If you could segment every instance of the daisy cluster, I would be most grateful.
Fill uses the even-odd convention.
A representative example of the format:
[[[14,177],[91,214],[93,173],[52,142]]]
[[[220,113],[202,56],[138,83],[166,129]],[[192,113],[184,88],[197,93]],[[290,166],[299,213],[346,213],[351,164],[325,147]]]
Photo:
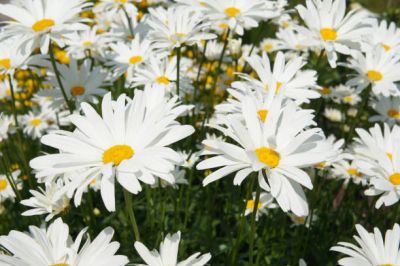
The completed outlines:
[[[308,256],[309,236],[319,228],[329,231],[328,208],[332,208],[338,223],[351,216],[351,230],[355,226],[359,236],[354,237],[359,247],[352,243],[340,242],[330,250],[341,253],[338,264],[348,266],[400,266],[400,229],[398,224],[386,232],[385,241],[377,228],[370,234],[361,224],[376,226],[371,217],[380,211],[397,223],[400,195],[400,31],[395,22],[344,0],[306,0],[297,5],[284,0],[11,0],[0,6],[0,14],[6,18],[0,28],[0,217],[24,217],[14,225],[7,219],[0,231],[0,265],[19,266],[116,266],[142,262],[150,266],[255,265],[306,265],[304,256],[313,266],[327,261]],[[292,245],[291,256],[268,249],[269,241],[279,238],[270,227],[289,232],[305,242],[304,247]],[[351,213],[341,210],[350,208],[353,200],[369,210]],[[330,248],[338,239],[336,234],[327,244]],[[160,247],[159,251],[148,249],[145,244]],[[188,250],[197,249],[202,251],[189,256]],[[187,237],[180,252],[181,235]],[[89,234],[98,235],[91,241]],[[25,220],[30,230],[25,232]]]

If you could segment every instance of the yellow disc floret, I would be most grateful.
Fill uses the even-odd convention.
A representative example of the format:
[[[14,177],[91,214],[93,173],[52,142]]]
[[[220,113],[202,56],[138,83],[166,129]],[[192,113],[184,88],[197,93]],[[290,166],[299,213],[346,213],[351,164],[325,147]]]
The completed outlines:
[[[115,145],[108,149],[103,153],[103,162],[104,164],[113,163],[114,166],[118,166],[123,160],[131,159],[134,155],[134,151],[130,146],[126,145]]]
[[[129,59],[129,63],[131,64],[135,64],[138,63],[142,61],[142,57],[140,56],[133,56]]]
[[[255,206],[255,200],[248,200],[246,204],[246,208],[249,209],[253,210]],[[259,202],[257,208],[260,209],[262,208],[262,204],[263,203]]]
[[[396,173],[392,174],[389,178],[390,182],[394,185],[400,185],[400,173]]]
[[[32,29],[36,32],[39,32],[47,29],[55,25],[55,21],[51,19],[43,19],[38,21],[32,25]]]
[[[380,72],[373,70],[369,70],[367,73],[368,79],[372,82],[374,82],[382,80],[383,76]]]
[[[0,191],[5,190],[7,188],[8,184],[7,180],[3,179],[1,179],[0,182]]]
[[[335,30],[331,28],[322,28],[320,31],[321,36],[324,41],[335,41],[337,38],[337,34],[336,30]]]
[[[274,168],[278,166],[280,161],[280,157],[279,153],[272,149],[266,147],[263,147],[256,149],[255,152],[260,162],[264,163],[265,164],[270,168]]]
[[[167,85],[170,83],[170,79],[169,81],[168,77],[164,76],[158,76],[156,80],[158,84],[162,84]]]
[[[75,86],[71,88],[70,91],[72,96],[79,96],[84,94],[86,90],[85,89],[84,87],[80,86]]]
[[[240,10],[238,8],[234,7],[229,7],[224,10],[224,11],[227,16],[232,17],[236,17],[240,12]]]

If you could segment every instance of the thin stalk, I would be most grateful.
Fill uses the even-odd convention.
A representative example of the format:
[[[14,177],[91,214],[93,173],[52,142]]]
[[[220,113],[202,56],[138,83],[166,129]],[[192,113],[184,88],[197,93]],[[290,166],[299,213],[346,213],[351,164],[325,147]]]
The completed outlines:
[[[231,265],[237,265],[236,263],[237,259],[237,255],[240,245],[243,232],[246,219],[245,214],[247,204],[247,200],[251,194],[256,177],[252,177],[248,185],[247,191],[246,194],[246,202],[244,203],[244,207],[242,212],[241,217],[239,228],[239,232],[233,247],[231,258]]]
[[[22,198],[19,192],[12,176],[9,172],[7,168],[7,165],[3,156],[2,160],[5,172],[6,178],[12,189],[18,200],[21,201],[22,199]]]
[[[12,83],[12,79],[11,74],[8,74],[8,77],[11,94],[12,100],[12,109],[15,125],[18,129],[19,127],[18,119],[17,115],[16,106],[15,101],[16,103],[14,88]]]
[[[134,213],[133,206],[132,202],[133,202],[132,198],[132,194],[131,194],[126,190],[123,188],[124,197],[125,201],[125,205],[127,213],[131,222],[135,238],[136,241],[140,241],[140,236],[138,227]]]
[[[177,58],[177,66],[176,81],[176,85],[177,95],[179,98],[180,92],[180,68],[181,52],[181,46],[180,46],[176,48]]]
[[[129,31],[133,39],[134,35],[134,34],[132,22],[131,18],[130,18],[128,13],[124,6],[122,4],[122,7],[121,7],[127,19],[129,28]]]
[[[208,41],[206,41],[202,52],[202,59],[201,59],[197,75],[196,80],[196,84],[198,84],[201,74],[201,71],[205,62],[206,58],[206,56],[205,55],[208,43]]]
[[[356,124],[361,118],[363,114],[363,110],[364,112],[368,105],[368,102],[371,89],[371,84],[363,93],[362,98],[362,102],[360,106],[360,108],[358,108],[358,112],[356,117],[354,121],[354,123],[352,123],[346,141],[347,145],[350,142],[353,136],[355,130]]]
[[[261,189],[259,185],[257,184],[256,196],[252,214],[251,219],[251,228],[250,241],[249,260],[249,265],[251,266],[253,265],[254,251],[254,240],[256,232],[256,227],[255,222],[258,209],[258,206],[260,198]]]
[[[59,72],[56,63],[54,54],[52,41],[50,41],[49,48],[49,53],[51,61],[52,66],[55,73],[57,82],[60,88],[65,101],[71,114],[73,113],[73,109],[74,109],[71,102],[69,100],[62,82],[60,73]]]

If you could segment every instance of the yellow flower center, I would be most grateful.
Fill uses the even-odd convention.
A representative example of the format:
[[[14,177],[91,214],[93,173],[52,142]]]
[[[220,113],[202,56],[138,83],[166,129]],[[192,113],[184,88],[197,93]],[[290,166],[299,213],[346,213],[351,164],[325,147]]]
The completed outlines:
[[[3,179],[1,179],[0,182],[0,191],[2,191],[6,189],[8,185],[8,184],[7,180]]]
[[[55,25],[55,21],[51,19],[43,19],[38,21],[32,25],[32,29],[36,32],[39,32],[47,29]]]
[[[282,22],[282,26],[285,28],[289,27],[290,25],[289,21],[286,20]]]
[[[255,152],[260,162],[264,163],[265,164],[270,168],[274,168],[278,166],[280,161],[280,157],[279,153],[272,149],[266,147],[263,147],[256,149]]]
[[[133,157],[135,152],[134,151],[130,146],[126,145],[116,145],[106,150],[103,154],[103,164],[107,164],[112,162],[114,166],[118,166],[123,160],[125,160],[129,159]]]
[[[264,50],[267,51],[271,51],[273,48],[273,44],[269,43],[268,43],[264,45]]]
[[[394,185],[400,185],[400,173],[396,173],[392,174],[389,178],[390,182]]]
[[[52,266],[69,266],[69,264],[63,263],[59,263],[51,265]]]
[[[236,17],[240,12],[240,10],[238,8],[234,7],[229,7],[230,8],[226,8],[224,11],[226,14],[227,15],[230,17]]]
[[[332,90],[330,88],[324,87],[320,92],[322,93],[320,94],[328,95],[332,93]]]
[[[382,44],[382,45],[385,50],[386,51],[390,51],[391,50],[391,46],[386,44]]]
[[[315,167],[319,169],[322,169],[326,167],[326,163],[324,162],[322,162],[315,165]]]
[[[382,80],[383,76],[380,72],[373,70],[369,70],[367,73],[368,79],[372,82],[374,82]]]
[[[55,52],[55,56],[59,62],[60,61],[63,64],[69,64],[70,60],[70,59],[66,52],[62,50],[60,50]]]
[[[296,49],[300,50],[303,49],[303,45],[299,44],[296,44],[295,46],[295,50]]]
[[[347,103],[351,103],[353,101],[353,97],[350,95],[343,97],[343,101]]]
[[[392,264],[381,264],[378,266],[395,266]]]
[[[38,118],[34,118],[36,119],[33,119],[29,122],[31,122],[31,125],[35,126],[39,126],[42,122],[42,120]]]
[[[161,76],[156,79],[156,80],[158,84],[162,84],[167,85],[171,82],[170,81],[166,76]]]
[[[9,69],[11,68],[11,62],[9,58],[4,58],[6,59],[0,59],[0,67],[2,67],[8,70]]]
[[[255,200],[248,200],[246,204],[246,208],[249,209],[254,210],[255,204]],[[262,208],[262,204],[263,203],[259,202],[257,208],[257,209],[261,209]]]
[[[138,63],[142,61],[142,57],[140,56],[133,56],[129,59],[129,63],[131,64],[135,64]]]
[[[324,41],[335,41],[337,38],[337,34],[336,30],[335,30],[331,28],[322,28],[320,31],[321,36]]]
[[[391,153],[386,153],[389,159],[392,160],[393,156]]]
[[[225,29],[229,28],[229,25],[227,23],[221,23],[218,25],[221,29]]]
[[[114,3],[119,3],[123,4],[127,2],[127,0],[113,0],[116,2]]]
[[[264,109],[262,109],[257,112],[259,117],[263,123],[264,121],[265,123],[266,118],[268,114],[268,110]]]
[[[400,119],[400,111],[394,109],[390,109],[387,113],[389,117],[396,119]]]
[[[361,174],[357,169],[353,168],[348,168],[350,169],[347,169],[348,174],[355,176],[361,176]]]
[[[76,86],[70,89],[70,91],[72,96],[79,96],[84,94],[86,90],[85,89],[84,87],[80,86]]]
[[[187,34],[180,32],[178,32],[174,34],[178,37],[183,37]]]
[[[82,43],[84,44],[83,45],[87,47],[92,45],[94,43],[90,41],[86,41]]]

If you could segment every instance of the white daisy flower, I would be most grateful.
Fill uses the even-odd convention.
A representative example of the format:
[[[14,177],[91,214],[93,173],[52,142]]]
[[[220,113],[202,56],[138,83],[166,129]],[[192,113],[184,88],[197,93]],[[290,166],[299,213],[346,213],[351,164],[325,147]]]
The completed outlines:
[[[204,144],[210,147],[215,156],[200,162],[196,168],[200,170],[222,167],[209,175],[202,181],[204,186],[236,171],[233,183],[239,186],[252,171],[258,173],[258,180],[260,187],[267,191],[271,191],[272,196],[276,199],[282,210],[286,212],[290,210],[299,215],[308,215],[308,205],[301,184],[311,190],[313,186],[309,175],[301,169],[324,161],[331,156],[332,147],[326,142],[319,128],[306,129],[314,124],[312,110],[298,110],[296,105],[292,102],[288,103],[282,108],[271,108],[264,122],[261,120],[253,103],[250,99],[243,102],[243,114],[244,122],[232,116],[226,116],[225,125],[217,128],[236,142],[238,144],[230,144],[225,142],[204,140]]]
[[[20,39],[24,47],[27,47],[26,51],[29,52],[36,47],[40,47],[42,53],[47,54],[50,40],[53,40],[62,46],[62,35],[68,32],[85,29],[87,26],[82,23],[86,19],[79,17],[79,13],[93,4],[85,0],[28,0],[21,2],[14,2],[14,4],[0,4],[0,13],[12,19],[6,22],[7,24],[4,28],[4,37],[12,36]]]
[[[245,29],[250,29],[258,26],[259,25],[258,21],[265,20],[278,16],[277,15],[276,9],[271,6],[272,1],[248,0],[204,0],[205,8],[206,8],[205,13],[209,16],[211,20],[220,21],[226,21],[230,29],[240,35],[243,35]],[[268,2],[270,6],[268,6],[266,2]]]
[[[344,153],[343,148],[344,148],[345,140],[340,138],[338,141],[334,135],[331,135],[325,140],[331,145],[332,149],[332,156],[329,157],[328,160],[322,162],[314,166],[319,169],[324,169],[331,166],[349,156],[348,154]]]
[[[136,36],[131,42],[127,44],[120,42],[110,44],[110,48],[112,49],[112,53],[106,55],[107,62],[106,65],[111,67],[114,72],[115,70],[115,78],[117,78],[121,75],[127,72],[135,72],[132,70],[137,70],[148,58],[151,53],[152,49],[151,43],[147,38],[143,40],[140,36]]]
[[[247,58],[247,61],[257,74],[258,79],[254,78],[249,75],[240,72],[240,77],[244,79],[252,85],[249,86],[265,92],[267,89],[272,77],[276,82],[277,92],[281,87],[285,88],[284,93],[285,97],[295,100],[299,104],[310,101],[310,99],[320,98],[320,94],[315,90],[317,87],[316,80],[317,82],[317,72],[313,70],[300,70],[307,63],[300,57],[287,61],[286,63],[285,56],[282,52],[278,52],[275,59],[273,67],[271,66],[269,56],[264,52],[261,57],[257,55],[253,55]]]
[[[3,202],[8,199],[13,201],[14,200],[16,196],[11,184],[10,183],[6,175],[0,175],[0,203]],[[20,179],[19,178],[21,171],[17,170],[18,171],[13,171],[9,177],[13,179],[12,180],[15,184],[16,185],[16,189],[21,190],[22,188],[22,183]]]
[[[215,106],[215,111],[216,123],[223,122],[226,115],[231,115],[236,117],[240,120],[243,120],[242,110],[243,102],[250,99],[256,108],[259,118],[263,121],[265,121],[270,109],[273,108],[272,104],[281,106],[282,102],[282,99],[285,88],[280,87],[279,93],[276,93],[277,89],[277,82],[270,78],[270,82],[268,86],[269,89],[265,92],[258,90],[253,90],[245,83],[239,82],[235,82],[232,84],[232,88],[228,89],[227,90],[231,97],[226,102],[219,104]]]
[[[362,44],[362,48],[364,52],[374,49],[379,46],[383,47],[385,51],[390,52],[400,52],[400,29],[397,27],[395,22],[391,22],[389,25],[387,21],[381,21],[375,20],[371,27],[368,34],[366,34],[364,38],[366,39]]]
[[[38,215],[47,214],[45,219],[47,223],[57,215],[66,211],[67,211],[70,205],[70,200],[67,196],[65,191],[61,191],[64,186],[63,182],[53,182],[45,184],[45,189],[39,188],[39,190],[29,190],[33,197],[21,201],[21,205],[22,204],[30,208],[31,209],[22,213],[23,216],[33,216]]]
[[[42,143],[60,150],[59,154],[46,155],[33,159],[30,163],[31,167],[37,171],[37,178],[80,171],[80,174],[73,177],[73,182],[77,188],[86,186],[96,177],[101,183],[101,194],[106,208],[110,211],[115,211],[115,178],[126,189],[135,195],[142,190],[139,180],[148,184],[155,184],[155,175],[173,184],[174,179],[171,173],[175,165],[180,163],[181,157],[168,146],[194,133],[193,127],[180,125],[175,119],[188,110],[187,106],[179,105],[177,98],[167,99],[162,91],[149,88],[143,92],[136,89],[134,98],[130,100],[125,95],[121,95],[116,102],[112,102],[110,93],[104,96],[102,103],[102,117],[88,103],[82,103],[81,107],[84,115],[72,115],[68,118],[78,128],[73,132],[59,131],[42,137]],[[75,204],[80,205],[81,192],[75,196]]]
[[[62,266],[66,265],[71,266],[104,265],[122,266],[127,265],[129,261],[126,256],[119,255],[115,255],[119,247],[119,242],[111,242],[114,232],[111,227],[104,229],[92,242],[88,239],[79,251],[82,239],[86,229],[82,230],[74,241],[69,234],[69,228],[67,224],[63,223],[62,219],[58,218],[47,228],[39,228],[35,226],[29,226],[29,232],[12,231],[6,236],[0,236],[0,244],[13,255],[0,255],[0,264],[5,265],[48,266],[53,265]]]
[[[368,131],[360,128],[356,129],[356,131],[359,137],[355,139],[355,144],[353,148],[356,156],[365,160],[372,161],[378,160],[374,157],[382,151],[385,153],[390,160],[392,159],[394,150],[394,144],[396,140],[400,134],[400,127],[395,125],[391,129],[388,124],[384,124],[382,129],[377,123],[372,127]]]
[[[11,117],[4,115],[4,113],[0,113],[0,142],[7,139],[8,138],[8,134],[10,126],[13,122]]]
[[[351,181],[356,184],[360,184],[363,186],[367,185],[368,180],[362,173],[359,166],[357,165],[357,161],[353,160],[344,159],[334,164],[333,163],[332,175],[337,178],[344,179],[346,185],[350,181]]]
[[[108,74],[102,67],[98,66],[93,67],[91,60],[87,59],[86,58],[80,66],[75,59],[71,59],[68,65],[59,64],[57,68],[61,76],[61,81],[65,90],[67,97],[74,100],[77,106],[83,101],[96,103],[98,102],[97,97],[102,96],[108,92],[101,87],[107,85],[106,80]],[[45,90],[41,91],[41,95],[50,97],[54,100],[53,105],[58,106],[64,103],[64,100],[61,89],[59,87],[55,74],[52,73],[50,80],[51,85],[56,88],[52,90]]]
[[[16,38],[9,39],[0,41],[0,74],[9,74],[13,75],[14,71],[18,68],[26,68],[26,62],[30,54],[31,53],[25,53],[18,47],[20,46],[19,42]],[[1,38],[1,32],[0,34],[0,40]]]
[[[181,233],[179,230],[177,233],[172,235],[168,234],[165,238],[160,245],[160,253],[156,250],[151,251],[145,246],[140,242],[135,242],[135,249],[146,264],[139,264],[145,266],[202,266],[206,264],[211,258],[210,252],[201,256],[199,252],[192,255],[187,259],[183,261],[179,262],[177,258],[178,255],[179,243],[181,239]]]
[[[298,216],[292,213],[290,213],[288,214],[293,223],[292,226],[292,227],[299,226],[303,226],[307,228],[311,228],[309,227],[318,220],[318,217],[315,212],[317,211],[315,210],[314,209],[313,215],[303,216]]]
[[[149,35],[149,37],[153,42],[154,48],[169,52],[172,49],[187,45],[192,45],[201,41],[215,38],[216,35],[208,32],[210,27],[210,23],[206,19],[203,13],[196,9],[183,6],[176,7],[170,7],[166,10],[162,9],[163,8],[149,10],[151,16],[146,22],[151,28]],[[158,15],[162,13],[161,17]]]
[[[305,36],[304,34],[299,33],[293,28],[283,28],[285,29],[280,29],[276,34],[276,36],[280,42],[280,46],[279,49],[282,50],[284,49],[291,50],[299,52],[303,52],[316,45],[317,44]]]
[[[171,59],[167,58],[161,59],[151,56],[147,62],[142,67],[137,69],[133,74],[132,78],[128,79],[131,83],[131,87],[144,86],[156,86],[163,87],[168,92],[169,92],[176,87],[176,83],[175,83],[177,75],[176,73],[177,69],[177,65],[176,56]]]
[[[357,72],[356,76],[348,81],[346,85],[351,86],[357,86],[357,90],[361,91],[371,84],[373,93],[376,95],[382,95],[386,97],[400,95],[399,88],[395,83],[400,81],[400,55],[390,52],[386,52],[383,48],[379,47],[365,53],[365,54],[358,52],[353,54],[353,58],[350,58],[348,64],[344,64],[347,68],[353,69]]]
[[[43,110],[29,111],[29,113],[20,117],[19,116],[20,123],[23,128],[23,132],[29,136],[34,139],[38,139],[50,131],[59,129],[56,123],[56,115],[52,109],[47,108]]]
[[[263,39],[260,44],[260,50],[265,52],[266,53],[270,53],[284,49],[284,44],[281,40],[269,38],[265,38],[267,39]]]
[[[89,52],[91,57],[98,57],[101,51],[108,43],[114,39],[108,34],[99,34],[98,31],[99,27],[95,26],[94,27],[85,29],[85,30],[73,32],[73,33],[65,35],[65,42],[67,46],[66,51],[76,59],[84,59]]]
[[[331,250],[344,254],[346,256],[338,261],[339,265],[346,266],[356,266],[360,265],[367,266],[374,266],[378,265],[387,266],[394,265],[400,265],[400,252],[399,248],[400,242],[400,228],[398,224],[394,225],[393,229],[386,231],[384,240],[379,228],[374,228],[374,231],[370,233],[364,229],[364,227],[357,223],[356,228],[359,236],[353,236],[359,246],[346,242],[339,242],[337,246],[332,247]]]
[[[381,96],[379,97],[373,101],[372,106],[374,110],[379,114],[375,115],[372,115],[369,119],[369,121],[373,122],[377,122],[378,121],[387,123],[392,126],[393,125],[397,123],[400,123],[400,96],[398,97],[387,97]]]
[[[357,89],[344,85],[341,84],[333,88],[333,91],[332,96],[334,101],[338,103],[342,103],[347,104],[354,106],[361,102],[361,98],[359,94],[356,90]]]
[[[400,139],[398,138],[400,131],[400,127],[395,126],[391,132],[386,123],[384,129],[385,131],[383,135],[378,125],[370,129],[371,135],[361,128],[356,130],[360,138],[355,140],[360,143],[353,148],[356,154],[357,165],[359,166],[360,172],[369,177],[369,184],[372,186],[364,193],[369,196],[380,196],[375,205],[376,208],[380,208],[382,205],[389,206],[395,204],[400,198]]]
[[[336,67],[337,56],[337,52],[343,54],[349,55],[354,51],[363,34],[364,36],[368,31],[368,27],[371,22],[368,13],[358,10],[350,11],[346,16],[346,0],[306,0],[306,6],[300,5],[296,7],[300,16],[303,20],[306,27],[299,26],[297,27],[300,33],[314,40],[318,41],[327,53],[329,64],[330,62],[331,67]]]
[[[268,213],[268,209],[273,209],[278,207],[278,205],[274,203],[274,199],[270,193],[265,192],[261,192],[256,212],[256,221],[258,221],[260,216]],[[256,198],[256,194],[255,191],[252,195],[252,199],[246,201],[246,207],[244,215],[247,216],[253,213],[255,205]]]

